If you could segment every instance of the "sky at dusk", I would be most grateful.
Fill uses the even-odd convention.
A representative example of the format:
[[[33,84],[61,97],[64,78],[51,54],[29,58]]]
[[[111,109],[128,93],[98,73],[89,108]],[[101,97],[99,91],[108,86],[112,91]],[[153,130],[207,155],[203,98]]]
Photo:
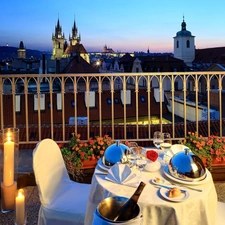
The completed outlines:
[[[181,23],[184,17],[188,29],[195,37],[195,43],[196,49],[225,46],[225,34],[224,15],[225,1],[193,0],[186,1],[182,0],[160,0],[156,1],[146,0],[114,0],[112,1],[104,0],[7,0],[1,0],[0,3],[1,10],[0,15],[0,46],[5,46],[7,42],[9,46],[18,47],[21,40],[27,49],[31,49],[52,51],[52,37],[58,17],[67,41],[72,31],[72,27],[75,19],[78,30],[81,36],[81,42],[88,52],[93,51],[102,51],[105,44],[115,51],[127,52],[142,51],[146,52],[148,48],[152,52],[173,52],[173,38],[177,32],[181,30]]]

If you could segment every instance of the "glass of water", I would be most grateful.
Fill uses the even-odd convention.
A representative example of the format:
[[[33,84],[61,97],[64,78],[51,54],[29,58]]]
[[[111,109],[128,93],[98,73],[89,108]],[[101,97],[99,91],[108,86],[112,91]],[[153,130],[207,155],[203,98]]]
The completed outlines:
[[[160,144],[163,143],[163,139],[162,132],[158,131],[156,131],[155,133],[154,131],[153,138],[153,143],[158,150],[160,148]]]
[[[171,138],[170,133],[162,133],[163,142],[160,145],[161,149],[163,150],[164,154],[163,160],[166,165],[169,162],[170,158],[170,154],[169,154],[171,150],[172,142]]]
[[[143,168],[144,170],[146,163],[147,165],[147,159],[143,157],[136,160],[136,167],[141,171],[139,172],[143,171]]]

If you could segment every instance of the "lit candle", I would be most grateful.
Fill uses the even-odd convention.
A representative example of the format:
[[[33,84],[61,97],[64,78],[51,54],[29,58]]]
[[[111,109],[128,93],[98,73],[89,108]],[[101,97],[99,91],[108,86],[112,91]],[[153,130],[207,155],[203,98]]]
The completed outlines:
[[[7,134],[7,140],[4,144],[4,164],[3,173],[4,171],[3,178],[3,182],[4,186],[9,186],[13,185],[14,181],[14,142],[11,141],[11,137],[9,137],[13,134],[9,132]]]
[[[18,192],[18,196],[16,198],[16,224],[19,225],[23,225],[25,221],[25,197],[23,193],[23,189],[20,189]]]

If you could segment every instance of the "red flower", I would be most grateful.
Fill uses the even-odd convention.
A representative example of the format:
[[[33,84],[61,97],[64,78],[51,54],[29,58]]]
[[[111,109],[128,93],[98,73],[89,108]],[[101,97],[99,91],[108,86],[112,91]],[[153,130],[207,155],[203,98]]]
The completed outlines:
[[[63,143],[58,143],[59,148],[62,148],[63,147]]]
[[[158,153],[157,152],[153,150],[148,150],[150,151],[147,151],[146,155],[148,159],[154,162],[156,161],[158,157]]]
[[[80,156],[83,158],[85,156],[85,152],[80,152]]]

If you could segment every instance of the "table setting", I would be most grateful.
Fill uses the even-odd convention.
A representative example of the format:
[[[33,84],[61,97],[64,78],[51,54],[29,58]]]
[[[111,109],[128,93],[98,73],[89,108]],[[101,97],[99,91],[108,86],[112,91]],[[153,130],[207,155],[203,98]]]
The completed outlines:
[[[85,225],[92,225],[93,216],[98,204],[106,198],[114,196],[121,196],[129,198],[141,182],[145,182],[146,186],[138,201],[143,217],[142,225],[157,224],[168,224],[173,225],[182,224],[204,224],[213,225],[215,220],[217,197],[211,174],[201,163],[201,161],[196,161],[196,157],[183,146],[177,145],[171,145],[169,159],[165,162],[162,152],[154,147],[146,148],[139,147],[139,152],[137,155],[135,151],[128,147],[121,150],[118,143],[110,149],[106,150],[107,154],[100,158],[97,165],[92,179],[91,188],[85,221]],[[185,164],[189,164],[194,161],[199,169],[193,172],[189,167],[184,168],[179,165],[180,160]],[[114,157],[110,158],[111,154],[115,154],[120,148],[121,160],[114,160]],[[141,167],[138,163],[138,160],[142,160]],[[151,164],[158,164],[152,169]],[[195,217],[196,223],[192,222]]]

